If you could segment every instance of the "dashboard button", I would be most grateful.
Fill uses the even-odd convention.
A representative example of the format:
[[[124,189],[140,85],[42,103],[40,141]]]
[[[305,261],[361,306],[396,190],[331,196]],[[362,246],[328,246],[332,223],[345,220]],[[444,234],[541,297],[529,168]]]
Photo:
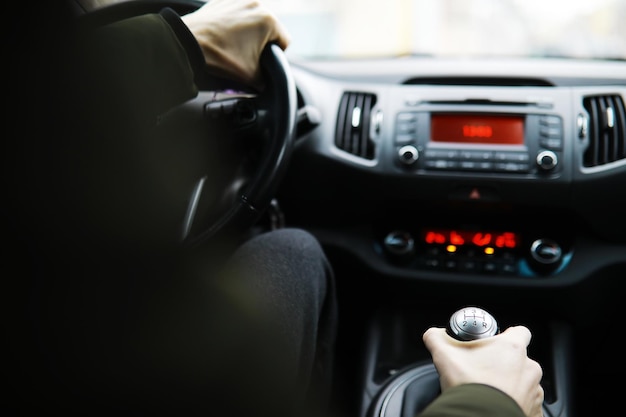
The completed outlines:
[[[413,123],[398,123],[397,128],[398,133],[401,134],[413,134],[415,133],[417,128],[415,124]]]
[[[417,114],[414,112],[402,112],[397,115],[397,120],[399,123],[404,122],[414,123],[417,122]]]
[[[455,169],[459,167],[459,163],[456,161],[441,159],[430,159],[432,160],[427,160],[425,163],[425,167],[428,169]]]
[[[478,261],[474,260],[465,260],[460,263],[459,268],[461,272],[476,272],[478,269]]]
[[[540,141],[540,146],[541,146],[548,149],[557,150],[561,150],[563,146],[563,140],[558,138],[541,138]]]
[[[496,163],[495,166],[496,170],[503,172],[509,172],[514,173],[521,172],[525,172],[529,170],[529,165],[524,163],[518,163],[508,162],[506,163]]]
[[[478,161],[491,161],[494,157],[494,153],[490,151],[461,151],[461,158],[465,160]]]
[[[451,150],[437,149],[427,148],[425,151],[425,157],[435,159],[459,159],[459,151],[455,150]]]
[[[483,271],[487,273],[496,273],[498,270],[498,264],[494,261],[485,261],[483,265]]]
[[[455,200],[470,201],[493,202],[500,201],[500,196],[494,189],[486,187],[480,187],[462,186],[454,190],[450,195],[450,199]]]
[[[412,144],[417,138],[417,136],[413,134],[405,134],[407,133],[401,134],[400,133],[395,136],[395,140],[396,144],[401,146],[404,145]]]
[[[528,153],[520,152],[496,152],[494,159],[498,162],[515,162],[522,163],[529,162],[530,158]]]
[[[514,262],[503,262],[500,269],[501,273],[506,274],[516,274],[517,272],[517,268]]]
[[[439,269],[441,265],[441,261],[439,259],[435,258],[426,258],[424,262],[424,266],[429,269]]]

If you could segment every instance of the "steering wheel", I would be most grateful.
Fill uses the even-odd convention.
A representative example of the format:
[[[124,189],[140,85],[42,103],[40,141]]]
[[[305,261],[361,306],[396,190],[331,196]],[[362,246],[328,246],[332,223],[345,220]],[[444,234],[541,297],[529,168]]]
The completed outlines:
[[[183,245],[192,246],[200,245],[219,235],[235,236],[246,231],[258,221],[269,206],[284,174],[291,155],[296,127],[297,97],[295,83],[286,57],[281,48],[274,44],[268,44],[262,52],[260,65],[265,85],[263,91],[253,91],[230,80],[216,77],[207,86],[199,85],[200,92],[196,98],[180,105],[161,117],[159,129],[161,135],[168,136],[187,148],[181,154],[194,155],[191,171],[194,178],[189,183],[187,213],[181,213],[181,241]],[[144,1],[138,0],[113,4],[84,16],[89,24],[100,24],[145,13],[155,13],[167,6],[182,15],[194,10],[205,3],[192,0]]]
[[[183,234],[184,243],[193,245],[201,243],[221,233],[241,233],[254,224],[268,207],[285,172],[292,151],[296,122],[297,100],[295,85],[287,60],[281,48],[270,43],[262,53],[260,63],[266,85],[264,90],[258,94],[252,94],[229,91],[223,92],[201,92],[196,99],[183,105],[175,111],[193,114],[201,113],[203,126],[198,126],[197,133],[205,140],[214,141],[212,148],[217,149],[219,172],[215,172],[214,167],[208,167],[211,172],[200,177],[192,194],[184,223]]]

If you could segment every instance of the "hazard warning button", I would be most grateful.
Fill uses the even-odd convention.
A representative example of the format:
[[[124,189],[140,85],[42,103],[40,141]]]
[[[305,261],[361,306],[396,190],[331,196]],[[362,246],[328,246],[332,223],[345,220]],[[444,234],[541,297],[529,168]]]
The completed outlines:
[[[495,189],[489,187],[479,186],[461,186],[452,191],[450,195],[450,199],[454,200],[484,202],[497,202],[501,200],[500,196]]]

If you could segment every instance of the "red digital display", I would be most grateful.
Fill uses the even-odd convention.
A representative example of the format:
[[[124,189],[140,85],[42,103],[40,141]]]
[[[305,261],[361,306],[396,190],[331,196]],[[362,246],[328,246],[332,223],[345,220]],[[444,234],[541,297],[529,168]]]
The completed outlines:
[[[452,245],[456,247],[466,247],[471,246],[481,248],[487,247],[505,249],[515,249],[519,243],[519,236],[513,232],[474,231],[447,229],[430,229],[425,231],[423,236],[425,244],[434,245]]]
[[[431,114],[431,142],[438,142],[480,144],[521,145],[524,143],[524,116],[500,115],[466,114],[440,113]]]

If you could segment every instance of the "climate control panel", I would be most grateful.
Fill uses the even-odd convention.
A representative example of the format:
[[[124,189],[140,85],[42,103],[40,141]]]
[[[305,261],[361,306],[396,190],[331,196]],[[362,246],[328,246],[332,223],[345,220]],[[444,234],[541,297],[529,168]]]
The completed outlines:
[[[537,236],[523,236],[518,231],[438,228],[424,228],[417,231],[411,231],[398,229],[390,231],[382,237],[381,245],[388,260],[397,265],[413,269],[453,273],[482,274],[508,276],[547,277],[563,269],[569,261],[571,249],[566,241],[557,238]]]

